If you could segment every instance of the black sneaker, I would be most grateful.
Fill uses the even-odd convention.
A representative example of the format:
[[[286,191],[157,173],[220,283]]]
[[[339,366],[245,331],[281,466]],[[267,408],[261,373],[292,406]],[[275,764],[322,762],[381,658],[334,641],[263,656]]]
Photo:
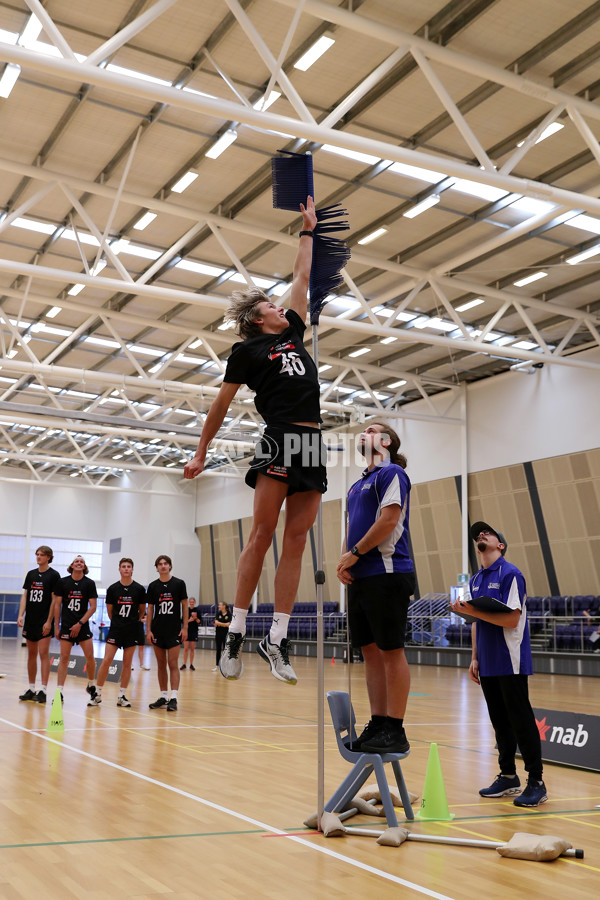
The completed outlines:
[[[192,664],[190,664],[190,667],[189,667],[191,671],[195,671],[195,666]]]
[[[19,701],[36,701],[36,696],[37,698],[36,692],[31,690],[32,689],[27,689],[23,694],[19,696]]]
[[[97,695],[97,690],[95,685],[89,685],[89,683],[86,687],[87,692],[93,700]]]
[[[47,700],[47,696],[45,691],[43,690],[39,690],[35,698],[36,702],[42,704],[46,704]]]
[[[513,804],[518,807],[535,807],[545,802],[548,798],[547,790],[543,781],[532,780],[528,780],[527,786],[522,793],[513,800]]]
[[[150,709],[158,709],[167,706],[167,699],[161,696],[154,703],[150,703],[149,706]]]
[[[167,711],[176,711],[177,709],[177,699],[175,698],[170,698],[167,704]]]
[[[182,664],[180,667],[180,670],[186,670],[187,667],[186,664]]]
[[[373,719],[371,718],[364,728],[360,735],[352,742],[348,741],[344,742],[346,747],[353,752],[362,752],[362,743],[367,741],[379,733],[384,723],[374,723]]]
[[[361,744],[361,749],[363,752],[378,753],[408,753],[410,746],[403,728],[394,728],[387,722],[380,731],[369,740]]]

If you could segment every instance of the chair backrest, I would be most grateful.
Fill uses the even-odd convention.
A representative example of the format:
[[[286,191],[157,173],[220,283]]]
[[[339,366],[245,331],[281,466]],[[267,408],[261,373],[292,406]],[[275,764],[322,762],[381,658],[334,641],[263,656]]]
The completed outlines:
[[[348,693],[339,691],[329,691],[326,695],[330,710],[333,725],[340,754],[346,759],[352,760],[356,760],[356,753],[352,754],[345,745],[344,741],[348,742],[356,740],[355,722],[356,722],[354,711]]]

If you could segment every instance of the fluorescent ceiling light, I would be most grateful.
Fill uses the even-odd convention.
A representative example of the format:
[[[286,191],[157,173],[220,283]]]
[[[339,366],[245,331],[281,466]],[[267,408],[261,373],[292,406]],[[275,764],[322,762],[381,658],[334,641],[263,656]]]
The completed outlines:
[[[76,283],[69,289],[68,294],[72,296],[77,296],[86,286],[82,283]]]
[[[222,323],[217,327],[219,331],[220,330],[225,331],[230,329],[234,327],[236,322],[232,321],[227,321]]]
[[[280,283],[275,285],[272,289],[272,294],[278,297],[282,296],[290,289],[291,285],[285,282]]]
[[[21,70],[21,66],[11,63],[7,63],[0,79],[0,97],[5,99],[9,97],[19,77]]]
[[[411,219],[421,214],[438,203],[440,202],[440,195],[436,194],[432,194],[403,214],[404,217]]]
[[[164,363],[158,363],[149,368],[149,372],[153,374],[159,371],[159,370],[163,364]]]
[[[13,349],[8,352],[7,354],[7,358],[10,359],[14,358],[17,354],[18,352],[18,350],[13,348]]]
[[[147,212],[144,214],[134,223],[133,228],[137,230],[143,230],[149,225],[157,218],[157,214],[151,212]]]
[[[69,477],[76,477],[80,474],[79,471],[76,471],[72,473],[71,472]]]
[[[90,274],[93,276],[97,275],[106,267],[107,263],[105,259],[100,259],[98,263],[90,270]]]
[[[552,210],[557,208],[555,204],[553,204],[528,197],[522,197],[507,207],[511,210],[517,210],[528,214],[529,215],[541,215]]]
[[[357,242],[360,245],[365,245],[370,243],[383,235],[387,233],[388,229],[384,227],[380,227]]]
[[[508,195],[508,191],[484,184],[462,179],[456,179],[451,186],[451,188],[465,194],[473,196],[493,202],[503,197]]]
[[[457,312],[463,312],[476,306],[483,304],[484,300],[480,298],[476,298],[465,303],[455,308]]]
[[[514,348],[526,350],[532,350],[537,348],[539,346],[535,343],[530,341],[525,340],[521,340],[514,344]]]
[[[259,276],[251,275],[254,285],[262,289],[271,289],[276,283],[275,279],[270,279]],[[240,272],[235,272],[230,275],[228,280],[230,280],[238,283],[247,284],[246,278]]]
[[[570,218],[565,224],[582,230],[589,231],[593,233],[600,234],[600,219],[583,214]]]
[[[406,380],[398,380],[388,385],[388,388],[393,389],[400,387],[406,384]]]
[[[334,39],[323,34],[303,55],[294,65],[295,68],[305,72],[335,43]]]
[[[320,368],[318,369],[319,373],[326,371],[332,368],[333,367],[329,364],[324,364],[318,367]]]
[[[512,343],[515,339],[514,336],[508,335],[503,335],[494,341],[497,345],[502,346]]]
[[[58,237],[73,241],[77,241],[82,244],[86,244],[91,246],[98,247],[100,242],[92,235],[78,230],[76,235],[72,229],[64,229]],[[55,230],[57,226],[53,226],[53,230]]]
[[[56,317],[62,310],[62,307],[57,306],[53,306],[46,314],[46,318],[50,318],[52,319]]]
[[[114,254],[118,255],[119,253],[127,251],[130,245],[129,239],[124,238],[120,238],[110,243],[111,250]]]
[[[456,328],[456,324],[452,322],[447,322],[443,320],[438,317],[431,317],[427,323],[426,322],[426,327],[432,328],[443,331],[454,331]]]
[[[149,75],[148,74],[115,65],[111,63],[106,66],[107,70],[115,73],[142,80],[155,84],[170,87],[172,86],[172,82]]]
[[[14,32],[10,32],[0,28],[0,41],[8,44],[15,45],[19,39],[19,34]]]
[[[53,224],[41,222],[35,220],[22,217],[18,217],[10,223],[12,226],[48,235],[54,234],[57,226]]]
[[[385,344],[389,344],[398,340],[396,337],[390,336],[383,339],[381,339],[380,343]]]
[[[281,96],[281,92],[275,90],[271,90],[268,97],[263,96],[257,101],[253,104],[253,108],[259,111],[265,111],[277,101]]]
[[[189,345],[189,349],[192,350],[196,349],[201,346],[202,346],[203,342],[201,339],[198,339]]]
[[[190,170],[185,174],[172,186],[171,190],[177,193],[181,193],[187,189],[198,177],[198,173],[194,172]]]
[[[574,265],[587,259],[600,254],[600,245],[598,244],[591,247],[586,250],[579,253],[571,257],[566,259],[566,262],[571,265]]]
[[[371,351],[371,348],[366,347],[362,347],[348,354],[348,356],[352,358],[356,358],[365,354]]]
[[[232,129],[229,129],[219,138],[205,154],[206,157],[212,159],[216,159],[237,139],[238,135],[236,131]]]
[[[414,178],[431,183],[436,183],[447,177],[444,173],[408,165],[403,163],[395,162],[387,170],[403,176]]]
[[[204,364],[207,360],[205,358],[195,357],[191,357],[183,354],[179,354],[176,358],[176,361],[185,363],[197,366]]]
[[[513,283],[516,287],[517,286],[521,287],[536,281],[547,276],[548,273],[543,271],[539,271],[532,274]]]
[[[226,269],[190,260],[182,260],[176,264],[176,268],[179,268],[197,273],[215,277],[221,275]]]
[[[564,128],[563,124],[555,122],[547,126],[542,132],[538,138],[535,142],[535,144],[538,144],[547,138],[556,133]],[[524,139],[523,141],[518,142],[517,147],[521,147],[525,143]]]
[[[33,13],[28,20],[26,25],[18,41],[19,44],[26,47],[30,47],[38,38],[42,30],[42,25],[38,18]]]
[[[368,165],[374,165],[381,162],[381,158],[373,155],[328,144],[323,144],[320,150],[355,160]]]
[[[89,343],[100,346],[112,349],[121,349],[121,345],[117,342],[113,340],[106,339],[93,336],[89,336],[84,339],[84,343]]]
[[[67,336],[72,334],[72,330],[47,325],[43,322],[39,322],[32,325],[31,331],[35,333],[42,332],[49,334],[52,334],[60,336]]]
[[[162,251],[156,250],[129,242],[127,245],[122,247],[121,252],[127,254],[154,261],[162,255]]]
[[[140,354],[150,356],[155,358],[164,356],[165,351],[162,349],[152,348],[137,344],[128,344],[127,347],[131,352]]]

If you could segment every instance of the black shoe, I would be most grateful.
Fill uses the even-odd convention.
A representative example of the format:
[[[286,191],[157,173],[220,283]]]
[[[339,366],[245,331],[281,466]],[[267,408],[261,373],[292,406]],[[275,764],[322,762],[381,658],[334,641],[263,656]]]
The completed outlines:
[[[176,711],[177,709],[177,699],[175,698],[170,698],[167,704],[167,711]]]
[[[182,664],[180,667],[180,670],[186,670],[187,667],[186,664]]]
[[[150,703],[149,706],[150,709],[158,709],[167,706],[167,699],[161,696],[154,703]]]
[[[410,746],[403,728],[398,729],[392,727],[387,723],[382,729],[367,742],[360,745],[363,752],[378,753],[408,753]]]
[[[36,701],[36,693],[30,689],[27,689],[23,694],[19,696],[19,701]]]
[[[46,692],[43,690],[39,690],[35,698],[36,702],[42,704],[46,704],[47,700]]]
[[[344,742],[346,747],[353,752],[362,752],[362,744],[379,733],[385,722],[385,718],[381,717],[383,721],[380,723],[374,723],[372,717],[368,722],[359,736],[354,741],[350,742],[350,740]]]
[[[189,667],[191,671],[195,671],[195,666],[192,664],[190,664],[190,667]]]
[[[86,691],[90,696],[94,700],[97,695],[97,690],[95,685],[89,685],[89,683],[86,687]]]

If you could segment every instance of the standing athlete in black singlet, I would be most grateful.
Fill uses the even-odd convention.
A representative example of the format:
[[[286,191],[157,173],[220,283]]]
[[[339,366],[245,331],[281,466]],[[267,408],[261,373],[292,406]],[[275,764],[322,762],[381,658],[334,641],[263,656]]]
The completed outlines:
[[[54,590],[54,614],[57,633],[61,641],[60,656],[57,678],[57,685],[63,695],[71,649],[74,644],[79,644],[86,658],[86,672],[88,679],[87,691],[93,699],[97,693],[94,680],[95,670],[95,661],[93,651],[93,643],[89,620],[95,613],[97,602],[97,592],[95,582],[87,576],[89,570],[83,557],[78,554],[67,569],[69,575],[61,579]]]
[[[88,703],[89,707],[98,706],[102,703],[102,690],[117,649],[123,647],[123,657],[119,696],[117,700],[117,707],[130,707],[132,703],[124,696],[131,677],[131,664],[135,649],[140,639],[140,617],[145,615],[146,603],[146,591],[142,585],[133,580],[133,560],[129,558],[122,558],[119,563],[120,580],[110,585],[107,590],[105,603],[111,623],[107,637],[104,658],[98,673],[96,695]]]
[[[53,559],[53,551],[48,545],[42,545],[36,551],[37,568],[30,570],[25,577],[17,622],[18,626],[23,628],[23,635],[26,639],[28,652],[27,664],[29,683],[28,689],[18,699],[22,701],[34,701],[40,703],[46,703],[50,667],[49,650],[50,641],[53,635],[52,608],[53,604],[52,595],[55,588],[60,579],[60,574],[49,566]],[[36,694],[35,687],[37,672],[37,660],[38,654],[40,659],[41,677],[41,689]]]
[[[285,523],[281,552],[275,578],[273,622],[268,635],[258,645],[258,654],[269,663],[273,676],[284,682],[295,685],[297,678],[289,659],[288,625],[299,583],[302,559],[307,534],[315,520],[322,494],[326,489],[325,453],[320,434],[320,393],[317,368],[304,346],[303,337],[306,327],[307,295],[312,259],[312,239],[317,220],[312,197],[307,197],[306,208],[301,204],[303,222],[294,268],[289,311],[276,307],[260,289],[234,293],[226,317],[235,322],[242,341],[234,345],[220,390],[207,415],[195,457],[184,467],[184,477],[191,479],[203,471],[208,447],[220,428],[231,402],[243,383],[256,392],[255,405],[267,425],[245,480],[255,490],[252,530],[239,559],[232,623],[219,665],[222,676],[231,679],[239,678],[244,668],[240,656],[245,637],[247,612],[259,580],[266,552],[270,548],[282,505],[286,502]]]
[[[154,703],[148,704],[151,709],[166,707],[168,711],[177,711],[177,701],[180,678],[178,660],[180,645],[187,639],[188,607],[186,586],[184,581],[171,575],[172,562],[169,556],[163,554],[157,557],[154,563],[160,577],[148,585],[147,596],[148,607],[147,618],[147,635],[154,648],[158,666],[158,678],[161,695]],[[171,686],[171,695],[168,699],[169,674]]]

